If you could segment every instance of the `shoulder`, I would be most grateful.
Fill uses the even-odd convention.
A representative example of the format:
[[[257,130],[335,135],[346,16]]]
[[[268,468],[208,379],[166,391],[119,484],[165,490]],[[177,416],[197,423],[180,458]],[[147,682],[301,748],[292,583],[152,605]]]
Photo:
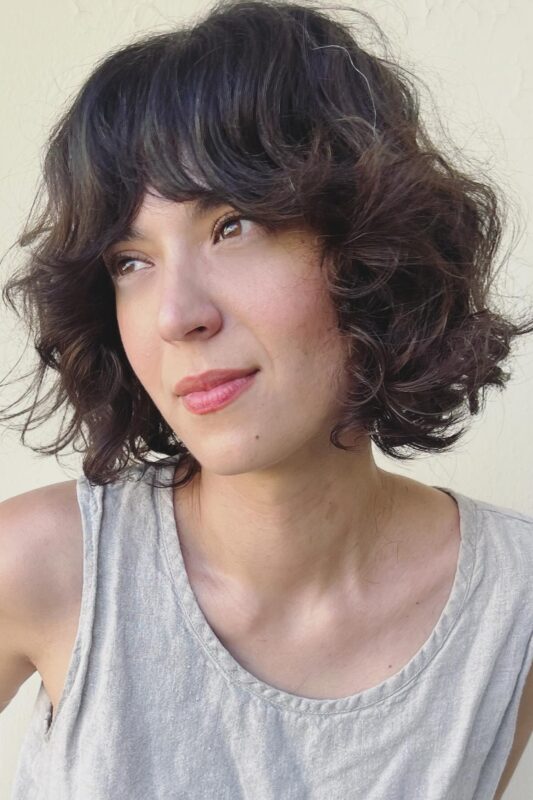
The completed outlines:
[[[470,498],[475,505],[476,515],[475,535],[478,552],[478,566],[496,595],[505,599],[505,605],[526,621],[529,628],[533,631],[532,623],[533,617],[533,517],[516,509],[482,500]]]
[[[494,541],[514,554],[524,556],[531,566],[533,563],[533,516],[527,514],[510,507],[494,504],[487,501],[475,499],[474,502],[479,513],[480,525],[484,534],[491,537]]]
[[[510,524],[516,526],[517,529],[523,529],[533,533],[533,516],[526,513],[510,507],[501,505],[497,505],[485,500],[471,498],[482,511],[492,516],[504,517]]]
[[[64,616],[79,599],[82,584],[83,558],[82,523],[77,498],[76,479],[41,487],[9,498],[0,503],[0,579],[3,609],[23,627],[27,640],[27,655],[32,661],[36,653],[40,652],[49,631],[55,626],[60,626]]]

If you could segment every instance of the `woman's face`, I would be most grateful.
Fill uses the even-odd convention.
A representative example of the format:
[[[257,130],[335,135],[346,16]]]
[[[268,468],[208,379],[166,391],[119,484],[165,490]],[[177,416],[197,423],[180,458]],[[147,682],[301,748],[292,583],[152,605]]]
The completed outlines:
[[[337,399],[342,388],[346,347],[337,330],[335,314],[319,264],[315,235],[305,230],[267,232],[260,224],[242,217],[228,222],[213,235],[214,224],[233,210],[229,204],[194,216],[195,202],[176,203],[148,193],[135,220],[138,238],[113,244],[106,258],[127,257],[114,277],[118,326],[125,351],[136,375],[160,413],[205,469],[225,475],[266,468],[288,458],[307,459],[312,449],[329,447],[329,433],[338,411]],[[212,369],[250,369],[259,370],[249,388],[226,406],[202,415],[191,412],[173,389],[180,379]]]

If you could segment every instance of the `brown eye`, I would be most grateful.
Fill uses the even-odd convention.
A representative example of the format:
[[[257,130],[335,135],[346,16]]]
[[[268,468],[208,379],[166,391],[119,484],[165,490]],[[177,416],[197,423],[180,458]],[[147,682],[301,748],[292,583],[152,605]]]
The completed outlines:
[[[233,215],[233,216],[222,219],[215,227],[214,231],[215,241],[218,241],[219,235],[227,228],[234,225],[239,222],[243,221],[248,222],[251,221],[239,215]]]
[[[123,269],[123,266],[133,262],[144,263],[142,259],[134,256],[117,256],[109,260],[109,267],[110,271],[113,276],[120,277],[128,272]],[[138,270],[128,270],[137,272]]]

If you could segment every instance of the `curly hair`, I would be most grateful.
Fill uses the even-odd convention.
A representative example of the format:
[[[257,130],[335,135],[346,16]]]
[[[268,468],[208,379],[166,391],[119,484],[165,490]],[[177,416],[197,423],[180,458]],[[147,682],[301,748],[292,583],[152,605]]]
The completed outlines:
[[[113,280],[102,254],[129,228],[149,186],[172,201],[226,202],[271,230],[305,223],[317,234],[329,292],[337,313],[339,335],[347,338],[349,387],[329,439],[334,446],[347,450],[340,437],[348,431],[364,431],[384,454],[399,460],[450,448],[466,430],[456,426],[479,412],[487,386],[503,387],[511,375],[498,365],[509,356],[512,338],[533,332],[533,318],[511,321],[488,302],[508,203],[488,180],[477,181],[433,143],[419,114],[419,94],[411,73],[390,57],[381,57],[362,48],[350,26],[316,5],[275,0],[223,0],[212,5],[205,16],[175,30],[143,36],[109,54],[99,62],[49,133],[38,195],[46,198],[35,219],[30,215],[16,243],[30,252],[21,271],[10,277],[2,296],[20,316],[12,297],[18,297],[39,358],[34,380],[17,403],[31,393],[32,406],[0,417],[8,421],[29,412],[20,436],[65,405],[71,417],[52,444],[31,449],[55,455],[70,441],[82,456],[86,478],[100,485],[114,480],[133,463],[163,465],[177,457],[179,464],[172,486],[184,486],[202,467],[163,418],[128,363],[117,326]],[[37,400],[47,369],[56,373],[53,388]],[[359,19],[373,24],[386,48],[386,37],[370,14],[356,10]],[[151,452],[164,456],[154,463]]]

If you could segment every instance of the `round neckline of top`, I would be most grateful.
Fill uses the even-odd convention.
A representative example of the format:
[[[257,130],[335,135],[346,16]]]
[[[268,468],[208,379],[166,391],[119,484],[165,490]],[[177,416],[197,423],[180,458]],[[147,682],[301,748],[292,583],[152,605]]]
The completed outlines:
[[[448,599],[435,626],[423,644],[408,662],[395,673],[377,684],[346,697],[336,698],[314,698],[297,695],[273,686],[258,678],[241,665],[219,640],[202,611],[193,590],[186,570],[174,512],[173,487],[165,484],[174,478],[175,464],[159,467],[156,476],[166,486],[155,490],[160,532],[171,577],[177,588],[177,597],[191,631],[199,641],[207,655],[230,681],[252,694],[285,710],[307,715],[343,714],[363,710],[405,691],[428,666],[444,646],[458,619],[468,596],[476,559],[477,532],[479,525],[479,513],[473,499],[447,487],[431,486],[450,495],[457,503],[460,521],[460,543],[455,576]]]

